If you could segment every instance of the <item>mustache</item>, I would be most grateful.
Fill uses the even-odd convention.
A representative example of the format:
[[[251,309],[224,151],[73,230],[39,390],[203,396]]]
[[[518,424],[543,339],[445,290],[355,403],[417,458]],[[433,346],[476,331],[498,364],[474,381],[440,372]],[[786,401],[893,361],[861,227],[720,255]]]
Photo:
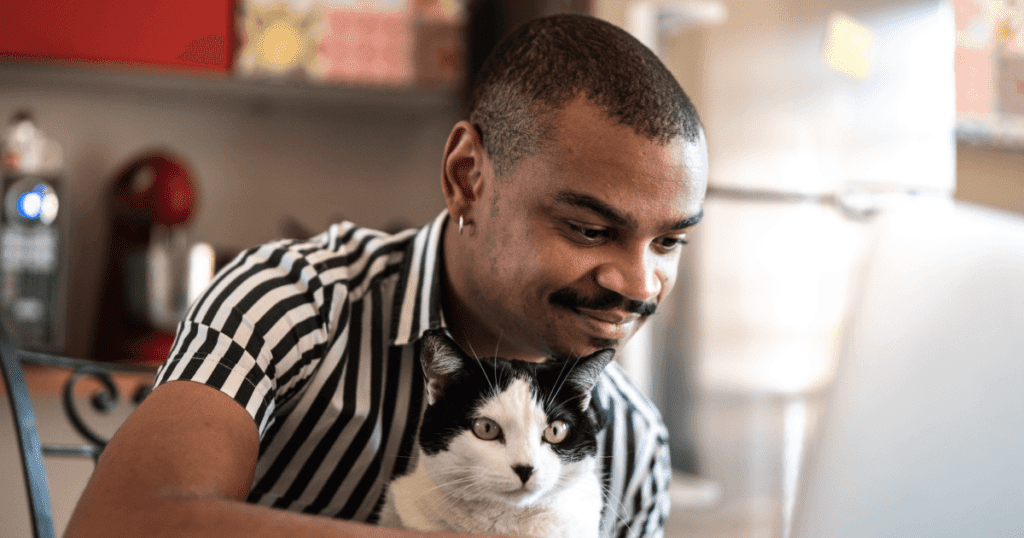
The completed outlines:
[[[549,304],[570,309],[609,310],[620,307],[631,313],[635,313],[643,317],[653,315],[657,307],[657,301],[642,301],[630,300],[615,292],[606,290],[592,297],[585,297],[575,290],[570,288],[562,288],[552,293],[549,297]]]

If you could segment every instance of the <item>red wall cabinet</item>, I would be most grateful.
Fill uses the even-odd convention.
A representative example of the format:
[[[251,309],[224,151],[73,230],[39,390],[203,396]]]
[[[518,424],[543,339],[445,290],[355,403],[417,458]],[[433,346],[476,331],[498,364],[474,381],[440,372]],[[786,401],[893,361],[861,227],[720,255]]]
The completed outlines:
[[[230,68],[234,49],[234,26],[235,4],[234,0],[0,0],[0,60],[16,58],[81,61],[96,63],[158,66],[186,68],[208,71],[226,71]]]

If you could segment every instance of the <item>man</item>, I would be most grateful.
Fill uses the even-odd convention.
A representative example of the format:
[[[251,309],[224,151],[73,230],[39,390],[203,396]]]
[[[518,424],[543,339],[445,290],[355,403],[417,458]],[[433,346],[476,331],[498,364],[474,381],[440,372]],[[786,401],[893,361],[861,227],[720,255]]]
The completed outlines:
[[[686,231],[700,219],[707,174],[706,142],[696,112],[674,79],[652,53],[617,27],[586,16],[560,16],[529,22],[499,45],[477,79],[469,119],[455,125],[445,146],[441,181],[447,208],[431,225],[391,236],[344,223],[309,241],[280,241],[245,252],[224,269],[187,314],[154,391],[110,442],[69,524],[68,537],[175,536],[414,536],[420,534],[372,527],[388,480],[409,471],[414,457],[413,442],[423,404],[423,380],[419,362],[419,337],[429,328],[445,327],[466,352],[531,361],[557,356],[582,356],[606,347],[621,348],[672,289]],[[659,536],[667,509],[668,456],[666,433],[656,410],[627,381],[618,367],[611,365],[598,385],[600,402],[612,421],[601,437],[600,453],[606,497],[602,533],[607,536]]]

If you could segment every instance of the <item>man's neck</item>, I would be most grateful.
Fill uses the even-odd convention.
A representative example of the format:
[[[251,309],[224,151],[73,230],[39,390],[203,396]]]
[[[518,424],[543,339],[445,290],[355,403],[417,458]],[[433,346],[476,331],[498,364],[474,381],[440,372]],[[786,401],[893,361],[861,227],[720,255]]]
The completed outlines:
[[[441,293],[443,314],[450,333],[457,344],[468,354],[475,357],[501,357],[532,362],[544,362],[545,356],[518,351],[511,336],[500,330],[495,331],[482,321],[484,315],[477,305],[472,304],[469,300],[468,285],[464,280],[471,273],[465,265],[470,258],[459,251],[459,236],[457,228],[449,222],[442,236],[441,275]]]

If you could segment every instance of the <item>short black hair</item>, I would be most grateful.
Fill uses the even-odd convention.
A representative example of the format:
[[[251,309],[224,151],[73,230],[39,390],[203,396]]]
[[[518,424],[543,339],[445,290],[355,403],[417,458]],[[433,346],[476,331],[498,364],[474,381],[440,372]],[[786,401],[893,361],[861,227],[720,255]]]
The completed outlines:
[[[536,153],[554,134],[550,117],[581,93],[621,124],[631,127],[638,134],[666,144],[679,135],[691,142],[697,141],[703,128],[696,110],[676,80],[655,54],[621,28],[591,16],[572,14],[562,14],[532,20],[517,28],[496,46],[475,77],[468,108],[469,120],[479,132],[499,178],[509,177],[522,158]]]

